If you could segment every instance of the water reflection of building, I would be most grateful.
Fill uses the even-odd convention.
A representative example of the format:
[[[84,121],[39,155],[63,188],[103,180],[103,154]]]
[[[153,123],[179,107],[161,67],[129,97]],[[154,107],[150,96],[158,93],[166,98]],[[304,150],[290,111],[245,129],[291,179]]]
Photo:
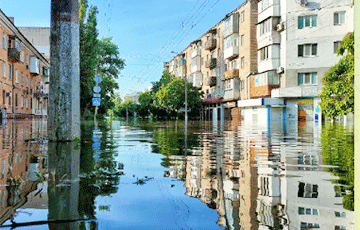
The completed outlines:
[[[281,180],[281,203],[287,213],[282,216],[282,221],[284,229],[307,229],[311,228],[328,229],[344,229],[348,230],[354,228],[354,213],[343,208],[343,199],[336,189],[337,186],[332,183],[333,180],[338,178],[325,171],[326,167],[322,165],[321,149],[317,147],[317,143],[301,143],[294,141],[281,144],[281,160],[284,165]]]
[[[25,203],[29,201],[29,197],[35,197],[34,191],[38,190],[38,176],[44,174],[47,167],[47,158],[44,154],[43,150],[47,144],[44,140],[39,138],[39,136],[34,136],[32,132],[34,122],[28,121],[18,121],[10,120],[1,126],[0,133],[0,150],[0,186],[0,224],[4,223],[7,219],[12,219],[16,213],[16,209],[22,207]],[[33,195],[28,196],[31,192]]]

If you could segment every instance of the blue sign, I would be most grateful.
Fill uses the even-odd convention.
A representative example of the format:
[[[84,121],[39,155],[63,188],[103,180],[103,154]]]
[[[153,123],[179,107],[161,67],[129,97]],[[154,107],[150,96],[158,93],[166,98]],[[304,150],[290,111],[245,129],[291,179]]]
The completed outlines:
[[[101,83],[103,79],[101,79],[103,78],[98,75],[96,75],[94,79],[95,82],[97,83]]]
[[[95,106],[100,106],[100,98],[93,98],[92,101],[92,105]]]
[[[94,93],[93,96],[95,98],[100,98],[102,96],[98,93]]]
[[[95,93],[99,93],[101,89],[99,86],[94,86],[93,90],[94,90]]]

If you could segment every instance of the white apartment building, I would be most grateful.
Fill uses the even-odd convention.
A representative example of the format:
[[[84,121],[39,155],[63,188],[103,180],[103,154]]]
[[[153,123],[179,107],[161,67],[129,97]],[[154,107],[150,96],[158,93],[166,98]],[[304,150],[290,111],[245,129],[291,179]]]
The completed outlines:
[[[258,44],[258,72],[251,76],[251,100],[243,101],[238,101],[238,107],[244,107],[244,119],[252,117],[250,110],[255,107],[259,110],[267,110],[256,120],[263,121],[273,113],[281,113],[284,130],[296,132],[299,121],[311,126],[313,122],[321,122],[321,110],[319,104],[320,100],[318,96],[321,92],[323,85],[321,80],[330,67],[336,64],[341,58],[334,53],[345,35],[354,31],[354,2],[350,0],[317,0],[313,1],[301,0],[260,0],[258,4],[257,40]],[[263,98],[270,97],[278,100],[270,100],[264,101]],[[284,109],[272,109],[276,107],[284,107]],[[269,118],[267,126],[271,126]]]

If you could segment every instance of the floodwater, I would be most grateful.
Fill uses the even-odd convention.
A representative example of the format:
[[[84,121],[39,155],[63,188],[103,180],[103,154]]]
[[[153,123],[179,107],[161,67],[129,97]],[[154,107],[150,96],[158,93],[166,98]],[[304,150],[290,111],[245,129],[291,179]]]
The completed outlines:
[[[343,230],[354,229],[354,168],[353,131],[336,124],[313,128],[308,126],[300,127],[297,133],[288,134],[271,132],[235,123],[215,124],[199,121],[189,123],[186,130],[182,121],[155,122],[126,122],[114,121],[110,124],[102,124],[97,127],[90,123],[82,125],[82,141],[72,143],[56,143],[46,141],[46,120],[32,120],[18,121],[8,120],[0,129],[0,228],[9,229],[246,229],[307,229],[311,228]]]

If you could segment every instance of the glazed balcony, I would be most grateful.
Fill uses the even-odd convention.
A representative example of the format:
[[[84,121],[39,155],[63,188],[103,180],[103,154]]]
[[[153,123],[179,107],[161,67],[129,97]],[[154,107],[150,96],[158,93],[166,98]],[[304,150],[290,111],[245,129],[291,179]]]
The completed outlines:
[[[230,46],[230,47],[224,50],[224,58],[227,59],[229,58],[230,59],[237,57],[239,54],[239,47],[237,46]]]
[[[229,70],[224,73],[224,79],[230,79],[239,77],[239,69],[231,69],[233,70]]]
[[[210,39],[206,41],[205,45],[205,49],[207,50],[211,50],[216,48],[216,39]]]
[[[215,68],[217,63],[217,59],[215,58],[210,58],[210,59],[206,61],[205,66],[206,68],[210,68],[211,69]]]

